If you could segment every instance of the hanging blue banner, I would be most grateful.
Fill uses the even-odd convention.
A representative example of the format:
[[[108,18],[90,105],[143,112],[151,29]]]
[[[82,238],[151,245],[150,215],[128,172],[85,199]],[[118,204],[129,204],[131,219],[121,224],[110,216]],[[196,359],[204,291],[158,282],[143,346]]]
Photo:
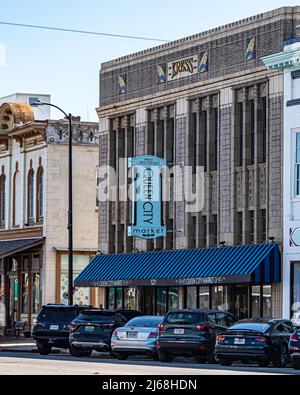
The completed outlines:
[[[162,211],[162,178],[161,169],[167,166],[167,161],[153,156],[141,156],[143,157],[129,158],[128,161],[128,166],[132,171],[133,184],[132,185],[132,225],[128,229],[128,236],[146,239],[154,239],[160,237],[165,237],[167,233],[166,227],[163,226]]]

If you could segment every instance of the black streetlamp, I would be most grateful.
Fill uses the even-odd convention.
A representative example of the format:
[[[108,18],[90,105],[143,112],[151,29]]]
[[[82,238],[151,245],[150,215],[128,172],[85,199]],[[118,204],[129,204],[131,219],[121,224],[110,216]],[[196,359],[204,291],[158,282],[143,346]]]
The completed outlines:
[[[73,173],[72,166],[72,141],[73,135],[72,118],[72,114],[68,114],[59,107],[53,104],[38,101],[30,104],[33,106],[48,106],[56,108],[64,114],[69,123],[69,183],[68,181],[69,187],[69,194],[68,201],[69,199],[68,218],[68,228],[67,226],[68,232],[68,301],[69,305],[73,305],[73,289],[74,291],[73,284],[73,182],[72,177]]]

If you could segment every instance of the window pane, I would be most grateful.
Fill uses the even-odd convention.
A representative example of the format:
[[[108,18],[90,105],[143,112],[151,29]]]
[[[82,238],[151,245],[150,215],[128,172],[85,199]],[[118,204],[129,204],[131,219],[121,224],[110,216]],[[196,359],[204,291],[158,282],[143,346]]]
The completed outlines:
[[[144,306],[144,311],[146,315],[155,315],[155,288],[152,288],[148,287],[145,289]]]
[[[197,287],[188,287],[187,290],[187,309],[196,309],[197,307]]]
[[[157,288],[157,314],[160,315],[165,315],[167,312],[167,290],[166,288]]]
[[[34,314],[38,313],[41,307],[40,300],[40,275],[36,273],[33,274],[32,283],[32,291],[33,313]]]
[[[115,308],[115,288],[110,288],[108,292],[108,309],[110,310],[114,310]]]
[[[22,314],[28,314],[28,301],[29,297],[28,292],[28,274],[26,273],[24,274],[22,274],[22,309]]]
[[[294,286],[293,288],[294,292],[293,307],[292,305],[294,313],[300,309],[300,262],[294,264],[294,278],[293,283],[294,281]]]
[[[121,288],[117,288],[117,309],[122,309],[123,307],[123,289]]]
[[[252,318],[259,318],[261,314],[260,311],[260,301],[261,297],[260,296],[260,286],[253,286],[252,289],[251,301],[252,305]]]
[[[241,319],[245,319],[249,317],[248,304],[249,290],[247,286],[237,286],[236,289],[236,301],[235,305],[236,309],[235,314],[237,318]]]
[[[209,287],[200,287],[199,290],[199,308],[202,309],[209,309],[210,289]]]
[[[272,301],[271,297],[272,293],[272,287],[270,286],[264,286],[263,289],[263,318],[271,318],[272,316]]]
[[[175,310],[179,308],[179,289],[177,288],[170,288],[169,291],[169,307],[168,305],[169,310]]]
[[[125,309],[128,310],[139,310],[139,290],[136,288],[128,288],[124,290],[125,296]]]

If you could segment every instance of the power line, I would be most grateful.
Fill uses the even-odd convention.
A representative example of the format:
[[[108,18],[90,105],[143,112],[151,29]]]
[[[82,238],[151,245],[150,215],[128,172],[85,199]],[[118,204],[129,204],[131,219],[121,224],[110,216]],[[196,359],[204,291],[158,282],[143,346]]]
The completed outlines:
[[[170,41],[156,38],[145,37],[139,36],[134,36],[118,34],[106,33],[81,30],[52,27],[47,26],[33,25],[17,23],[0,21],[0,25],[5,25],[18,27],[22,27],[36,29],[50,30],[57,31],[76,33],[83,34],[94,35],[110,37],[119,38],[131,39],[148,41],[165,42],[165,43]]]

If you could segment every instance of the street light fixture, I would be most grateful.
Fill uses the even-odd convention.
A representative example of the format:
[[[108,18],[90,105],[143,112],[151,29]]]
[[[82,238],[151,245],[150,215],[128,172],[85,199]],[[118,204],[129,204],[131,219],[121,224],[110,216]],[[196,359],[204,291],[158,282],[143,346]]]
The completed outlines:
[[[73,174],[72,163],[72,140],[73,136],[72,117],[72,113],[68,114],[59,107],[53,104],[38,101],[31,103],[31,106],[48,106],[53,107],[57,109],[63,113],[68,121],[69,125],[69,183],[68,181],[69,189],[69,197],[68,220],[68,273],[68,301],[69,305],[73,305],[73,293],[74,289],[73,284],[73,182],[72,178]]]

